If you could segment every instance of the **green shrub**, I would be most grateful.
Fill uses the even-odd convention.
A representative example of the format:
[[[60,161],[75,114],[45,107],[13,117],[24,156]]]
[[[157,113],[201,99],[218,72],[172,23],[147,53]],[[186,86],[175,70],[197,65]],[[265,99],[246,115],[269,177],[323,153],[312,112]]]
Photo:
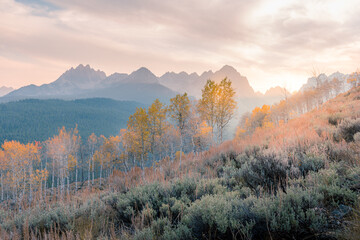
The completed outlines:
[[[173,183],[170,188],[170,195],[178,199],[182,197],[182,196],[186,196],[193,201],[196,199],[196,195],[197,181],[194,179],[186,178],[186,179]]]
[[[194,237],[200,240],[204,235],[208,238],[231,238],[240,234],[250,238],[252,234],[252,227],[255,225],[256,217],[251,210],[253,202],[241,200],[233,193],[229,193],[225,195],[212,195],[205,196],[200,200],[198,200],[191,205],[183,221],[191,230]]]
[[[177,226],[172,225],[170,221],[166,218],[162,218],[155,221],[154,221],[151,227],[152,233],[152,235],[154,239],[170,240],[184,240],[191,239],[191,233],[190,229],[186,226],[182,224],[176,225]]]
[[[317,172],[318,171],[321,169],[323,169],[325,165],[325,160],[320,157],[318,157],[314,155],[303,155],[301,160],[299,162],[299,167],[298,167],[303,177],[304,177],[311,171]]]
[[[354,192],[347,188],[342,187],[335,185],[320,185],[319,187],[319,191],[323,194],[324,198],[324,202],[325,206],[330,207],[336,208],[340,205],[348,205],[353,206],[357,199],[357,195]]]
[[[117,211],[117,218],[119,222],[127,224],[131,224],[131,217],[135,215],[140,213],[145,207],[149,208],[154,209],[155,213],[158,214],[160,208],[167,197],[167,190],[163,186],[158,183],[154,183],[135,188],[125,194],[120,194],[117,199],[115,210]]]
[[[326,216],[321,209],[321,202],[323,198],[321,194],[315,192],[310,190],[305,190],[298,187],[289,187],[286,194],[281,193],[275,197],[262,198],[254,208],[266,221],[272,236],[278,239],[303,239],[318,236],[325,233],[327,226]]]
[[[140,231],[136,231],[136,232],[133,239],[136,240],[153,240],[154,238],[154,237],[150,228],[145,228]]]
[[[273,153],[266,154],[262,153],[255,156],[256,157],[250,156],[249,158],[245,157],[240,159],[242,162],[240,170],[239,175],[238,175],[244,185],[248,187],[254,191],[258,195],[261,188],[268,192],[272,192],[276,193],[279,187],[284,191],[286,191],[286,182],[288,174],[291,168],[287,161],[281,159],[280,157]]]

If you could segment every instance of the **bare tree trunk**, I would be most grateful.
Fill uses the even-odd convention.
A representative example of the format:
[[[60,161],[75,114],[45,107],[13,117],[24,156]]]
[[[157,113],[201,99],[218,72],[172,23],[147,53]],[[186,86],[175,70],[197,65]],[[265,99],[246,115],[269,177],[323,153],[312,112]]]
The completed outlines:
[[[183,137],[181,133],[180,136],[180,149],[179,164],[179,170],[181,168],[182,156],[183,141]]]
[[[78,186],[78,169],[76,164],[75,169],[76,167],[75,172],[75,192],[77,192]]]
[[[67,179],[67,193],[69,196],[70,190],[70,180],[69,182],[70,178],[69,175],[71,174],[68,174]]]
[[[125,173],[127,174],[129,170],[128,163],[127,165],[128,159],[127,157],[126,159],[124,159]]]
[[[55,170],[53,169],[55,169],[54,165],[54,161],[53,159],[53,163],[52,166],[53,164],[52,169],[52,185],[51,189],[52,187],[51,191],[52,195],[54,194],[54,190],[55,176]]]
[[[4,198],[4,191],[3,178],[3,174],[1,174],[1,199],[3,202]]]
[[[103,163],[101,160],[100,173],[100,187],[102,184],[102,175],[103,167]]]
[[[144,167],[144,157],[142,152],[141,157],[141,164],[140,164],[142,172],[142,176],[143,180],[145,180]]]
[[[94,158],[92,155],[92,185],[94,185],[95,170],[94,165],[95,165],[94,162]]]
[[[88,187],[90,190],[90,185],[91,171],[91,159],[89,159],[88,174]]]

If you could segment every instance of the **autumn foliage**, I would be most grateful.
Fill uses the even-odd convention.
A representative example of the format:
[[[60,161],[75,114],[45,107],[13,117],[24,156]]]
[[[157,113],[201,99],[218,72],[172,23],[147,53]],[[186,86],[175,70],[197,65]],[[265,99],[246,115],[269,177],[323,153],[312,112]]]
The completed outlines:
[[[351,236],[352,229],[346,224],[356,218],[351,209],[358,208],[359,200],[360,153],[359,149],[360,88],[353,89],[321,105],[316,102],[309,112],[292,114],[291,98],[272,106],[266,105],[256,108],[244,118],[244,123],[233,140],[215,145],[213,127],[220,128],[208,113],[198,111],[201,104],[191,102],[185,94],[176,96],[168,106],[157,100],[147,109],[140,108],[130,117],[127,129],[121,130],[118,136],[105,137],[92,135],[86,141],[80,138],[77,129],[60,129],[59,134],[42,143],[5,142],[0,152],[1,188],[2,209],[10,210],[7,215],[0,211],[1,238],[55,238],[60,236],[70,239],[206,239],[339,239],[343,236]],[[303,107],[310,103],[303,101]]]

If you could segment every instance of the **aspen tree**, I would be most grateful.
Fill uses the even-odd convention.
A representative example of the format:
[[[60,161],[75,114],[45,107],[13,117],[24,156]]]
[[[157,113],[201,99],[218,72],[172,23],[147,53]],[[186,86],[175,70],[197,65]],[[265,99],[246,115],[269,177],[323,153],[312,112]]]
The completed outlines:
[[[180,133],[180,150],[179,163],[179,167],[181,167],[183,145],[183,142],[184,132],[188,122],[190,114],[190,101],[187,95],[187,92],[182,95],[178,94],[177,96],[169,100],[171,103],[169,107],[169,114],[171,118],[175,121]]]

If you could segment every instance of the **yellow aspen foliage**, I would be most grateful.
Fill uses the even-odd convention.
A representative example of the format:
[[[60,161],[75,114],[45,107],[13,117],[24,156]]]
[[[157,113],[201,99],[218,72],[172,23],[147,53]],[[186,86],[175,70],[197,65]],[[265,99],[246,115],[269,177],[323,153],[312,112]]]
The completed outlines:
[[[359,86],[360,80],[360,71],[358,68],[358,70],[354,72],[351,74],[350,75],[347,80],[347,82],[352,84],[353,87],[355,87]]]

